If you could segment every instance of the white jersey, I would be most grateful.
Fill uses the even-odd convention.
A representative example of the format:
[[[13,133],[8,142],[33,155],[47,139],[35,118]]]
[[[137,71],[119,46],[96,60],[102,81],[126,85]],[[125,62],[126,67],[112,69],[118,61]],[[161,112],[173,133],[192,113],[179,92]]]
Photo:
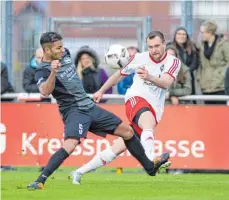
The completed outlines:
[[[152,57],[149,52],[137,53],[134,58],[124,67],[120,71],[121,75],[127,76],[128,75],[135,72],[136,69],[143,66],[148,70],[149,74],[160,78],[163,74],[167,73],[168,74],[175,79],[180,69],[181,64],[180,60],[175,57],[171,55],[166,55],[159,61],[155,61]],[[133,83],[131,87],[127,91],[125,97],[125,102],[132,97],[137,96],[144,98],[153,108],[155,110],[156,116],[158,122],[160,121],[164,110],[165,99],[165,95],[168,89],[163,89],[154,85],[152,82],[146,81],[140,78],[139,74],[135,74],[133,79]]]

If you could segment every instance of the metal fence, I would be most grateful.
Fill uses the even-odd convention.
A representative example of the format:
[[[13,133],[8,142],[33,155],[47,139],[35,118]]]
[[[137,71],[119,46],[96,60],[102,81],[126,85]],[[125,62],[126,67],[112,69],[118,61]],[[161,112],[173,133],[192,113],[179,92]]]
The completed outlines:
[[[28,64],[36,48],[39,47],[40,34],[48,30],[55,30],[60,32],[63,34],[66,47],[72,52],[73,56],[80,46],[89,45],[97,51],[103,64],[103,56],[108,46],[114,43],[119,43],[128,46],[133,45],[139,46],[141,50],[145,49],[145,36],[152,28],[162,30],[165,34],[168,41],[172,39],[175,28],[182,23],[182,19],[183,13],[176,11],[182,8],[178,1],[171,2],[170,15],[168,16],[159,16],[152,18],[146,16],[141,18],[137,17],[130,18],[122,16],[118,17],[106,17],[94,18],[90,17],[78,18],[71,17],[59,18],[50,18],[44,10],[35,8],[31,6],[27,8],[18,15],[14,15],[12,4],[10,1],[1,1],[1,14],[1,28],[3,27],[1,34],[1,50],[3,55],[3,59],[7,64],[9,69],[10,79],[17,93],[18,92],[23,92],[22,81],[22,75],[25,68]],[[126,36],[112,37],[109,34],[102,37],[95,37],[93,30],[99,27],[102,33],[104,27],[109,28],[115,28],[120,32],[125,31],[128,26],[134,28],[135,34],[131,37]],[[195,9],[194,12],[195,16],[192,17],[194,41],[198,39],[199,26],[202,21],[210,17],[207,12],[205,16],[198,14]],[[227,33],[229,32],[229,19],[228,14],[223,15],[217,14],[214,17],[219,24],[223,26],[222,32]],[[74,37],[74,34],[68,34],[69,30],[73,31],[80,30],[90,29],[90,35],[86,37]],[[164,24],[169,22],[169,28],[164,26]],[[227,2],[224,4],[229,8],[229,3]],[[195,3],[194,8],[196,9],[198,5]],[[108,71],[108,74],[113,72]]]
[[[14,102],[41,102],[42,99],[49,99],[51,103],[56,103],[56,101],[51,95],[48,97],[44,97],[39,93],[6,93],[8,94],[3,94],[1,97],[2,100],[6,100],[4,99],[10,100]],[[187,96],[179,97],[179,100],[181,100],[188,103],[187,105],[190,104],[192,104],[191,101],[210,101],[214,102],[215,101],[219,101],[226,102],[226,105],[229,106],[229,96],[227,95],[189,95]],[[103,99],[112,100],[119,100],[118,103],[123,103],[124,101],[124,95],[114,94],[104,94],[103,97]],[[87,95],[91,98],[93,98],[93,94],[89,94]],[[117,103],[116,101],[115,104]]]

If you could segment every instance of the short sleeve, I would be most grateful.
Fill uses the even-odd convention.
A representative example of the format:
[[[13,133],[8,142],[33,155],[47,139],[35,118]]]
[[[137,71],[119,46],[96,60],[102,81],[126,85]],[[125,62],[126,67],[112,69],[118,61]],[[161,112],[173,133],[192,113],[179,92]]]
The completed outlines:
[[[37,71],[36,69],[35,75],[35,79],[39,88],[40,84],[41,86],[41,83],[45,82],[48,78],[50,74],[50,71],[47,69],[38,69]]]
[[[173,57],[175,58],[169,60],[166,64],[165,69],[165,74],[168,74],[175,80],[180,70],[181,66],[181,61],[177,58]]]
[[[130,59],[127,65],[122,68],[121,67],[120,74],[123,76],[127,76],[133,73],[135,73],[135,70],[142,65],[141,64],[139,61],[141,60],[139,59],[140,57],[139,55],[141,54],[137,54],[131,58]]]

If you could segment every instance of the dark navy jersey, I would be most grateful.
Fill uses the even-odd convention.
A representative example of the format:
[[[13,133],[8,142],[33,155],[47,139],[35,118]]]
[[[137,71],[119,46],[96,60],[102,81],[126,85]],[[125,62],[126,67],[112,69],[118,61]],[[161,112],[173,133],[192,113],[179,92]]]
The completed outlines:
[[[59,105],[60,112],[62,112],[66,109],[72,106],[76,106],[80,109],[85,110],[85,109],[89,109],[94,106],[94,102],[89,98],[84,89],[82,83],[77,74],[75,65],[73,64],[71,59],[70,54],[66,48],[64,55],[61,60],[61,66],[56,75],[55,87],[52,93],[53,97],[57,100],[57,102]],[[38,86],[43,82],[47,80],[52,70],[51,67],[51,63],[42,61],[36,71],[35,76]]]

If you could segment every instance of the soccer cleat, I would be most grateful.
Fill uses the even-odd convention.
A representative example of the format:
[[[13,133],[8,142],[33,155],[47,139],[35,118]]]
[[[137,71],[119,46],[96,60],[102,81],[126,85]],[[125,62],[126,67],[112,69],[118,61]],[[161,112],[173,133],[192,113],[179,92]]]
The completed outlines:
[[[153,160],[154,164],[153,176],[157,175],[156,174],[159,170],[168,168],[171,164],[172,163],[168,160],[170,156],[171,155],[167,152],[163,153],[160,157],[158,157]]]
[[[30,184],[26,187],[30,190],[35,190],[40,189],[44,189],[44,184],[42,184],[44,183],[34,182]]]
[[[81,184],[81,180],[82,174],[76,171],[72,171],[70,175],[72,178],[72,184],[77,184],[77,185]]]

